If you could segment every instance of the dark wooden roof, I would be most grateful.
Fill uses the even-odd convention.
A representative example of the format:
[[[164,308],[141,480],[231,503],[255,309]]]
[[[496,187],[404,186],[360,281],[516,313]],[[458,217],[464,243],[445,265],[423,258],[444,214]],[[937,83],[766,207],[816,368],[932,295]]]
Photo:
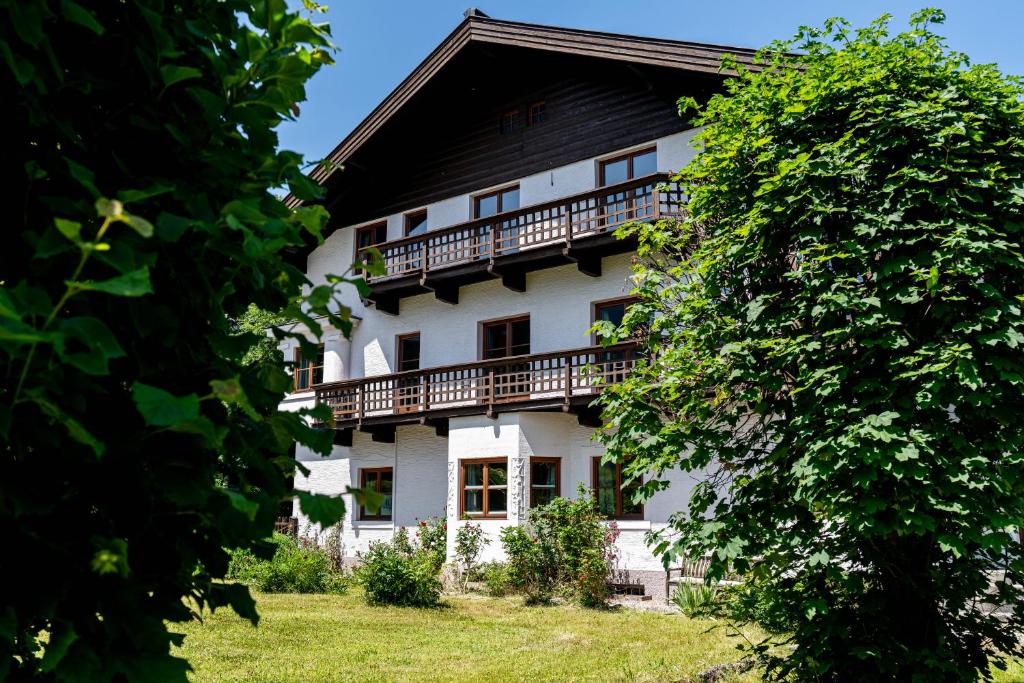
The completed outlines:
[[[751,65],[756,51],[749,49],[540,25],[494,19],[476,14],[469,16],[398,85],[326,158],[327,164],[321,164],[309,176],[322,185],[338,166],[343,164],[457,54],[470,43],[496,44],[640,64],[646,64],[697,73],[720,74],[722,57],[729,54],[740,64]],[[301,204],[300,200],[290,195],[284,199],[286,205],[293,208]]]

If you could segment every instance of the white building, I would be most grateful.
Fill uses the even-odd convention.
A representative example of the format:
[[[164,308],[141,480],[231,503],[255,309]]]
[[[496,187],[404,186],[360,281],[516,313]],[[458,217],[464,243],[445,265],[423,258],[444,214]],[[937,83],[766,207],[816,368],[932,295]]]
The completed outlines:
[[[591,437],[600,417],[590,405],[602,381],[614,382],[632,367],[631,346],[600,350],[588,330],[597,318],[618,319],[629,300],[632,243],[614,239],[614,227],[635,219],[652,219],[678,211],[678,194],[656,188],[692,157],[692,131],[675,110],[679,96],[707,97],[721,87],[720,59],[727,52],[749,62],[751,51],[502,21],[469,11],[465,20],[330,155],[336,167],[316,169],[312,177],[326,187],[333,229],[325,243],[307,254],[306,268],[313,283],[349,269],[359,249],[374,244],[386,257],[387,275],[370,278],[371,297],[362,301],[352,288],[347,303],[358,320],[350,339],[329,330],[321,357],[306,360],[295,373],[296,389],[284,404],[291,410],[322,400],[333,406],[338,430],[330,458],[299,450],[297,456],[311,474],[296,481],[296,488],[339,495],[349,486],[374,486],[389,494],[386,508],[370,516],[349,500],[343,535],[345,555],[354,557],[371,543],[430,516],[447,516],[450,547],[455,529],[466,516],[479,522],[491,538],[484,559],[501,557],[500,528],[524,521],[531,506],[557,495],[575,497],[579,484],[598,492],[600,507],[620,525],[620,570],[652,595],[663,595],[666,583],[661,562],[645,547],[644,536],[685,506],[690,486],[682,472],[671,489],[638,507],[618,485],[617,467],[600,463],[602,449]],[[284,347],[287,359],[297,358],[297,347]]]

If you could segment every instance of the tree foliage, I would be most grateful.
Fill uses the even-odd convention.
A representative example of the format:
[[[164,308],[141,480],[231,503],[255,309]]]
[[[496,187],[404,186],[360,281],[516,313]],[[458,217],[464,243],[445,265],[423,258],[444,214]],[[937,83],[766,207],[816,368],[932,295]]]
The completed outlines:
[[[930,28],[943,14],[930,9],[914,16],[912,31],[892,36],[886,17],[858,31],[838,19],[761,52],[759,69],[743,70],[698,114],[700,153],[679,177],[689,191],[689,214],[682,221],[630,227],[641,239],[636,275],[641,300],[608,339],[643,334],[648,358],[626,382],[603,395],[609,458],[628,461],[627,474],[655,473],[640,495],[666,488],[665,473],[678,468],[699,474],[699,483],[656,547],[667,559],[713,552],[710,580],[735,569],[748,575],[748,589],[793,627],[792,649],[766,650],[770,677],[806,680],[971,680],[988,677],[990,659],[1021,654],[1022,550],[1014,530],[1024,525],[1024,316],[1024,259],[1021,248],[1024,200],[1024,93],[1021,81],[948,50]],[[989,603],[1014,604],[1018,612],[1000,622]]]
[[[0,565],[0,679],[111,680],[184,680],[185,663],[170,656],[166,621],[188,620],[201,608],[228,605],[255,623],[257,616],[246,587],[216,581],[228,568],[227,547],[249,546],[270,535],[279,503],[291,495],[289,480],[297,464],[286,453],[295,440],[323,453],[331,449],[330,433],[308,427],[309,414],[277,411],[290,379],[274,358],[242,362],[263,331],[238,334],[234,323],[253,304],[320,331],[319,319],[348,333],[348,314],[334,296],[345,276],[313,288],[295,262],[302,249],[321,240],[328,214],[318,206],[289,211],[270,190],[286,185],[298,198],[315,199],[320,189],[302,174],[300,155],[277,149],[276,125],[297,114],[306,81],[332,58],[328,29],[287,8],[285,1],[204,0],[186,5],[150,0],[84,5],[71,0],[2,1],[0,84],[8,98],[8,143],[2,160],[9,198],[0,279],[0,339],[4,369],[0,410],[0,524],[7,535]],[[305,509],[314,520],[331,524],[344,511],[339,499],[300,494]]]

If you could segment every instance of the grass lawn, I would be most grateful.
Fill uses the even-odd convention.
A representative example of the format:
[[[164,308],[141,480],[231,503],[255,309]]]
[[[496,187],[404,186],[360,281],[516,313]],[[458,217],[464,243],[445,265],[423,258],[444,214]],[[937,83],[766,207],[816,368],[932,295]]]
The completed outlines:
[[[471,596],[446,598],[448,607],[435,610],[367,607],[356,589],[349,596],[257,594],[262,621],[256,629],[224,608],[201,623],[175,625],[174,630],[188,634],[178,654],[187,657],[194,667],[193,681],[313,682],[318,681],[680,681],[715,664],[737,660],[736,639],[727,637],[724,629],[707,632],[712,623],[683,617],[624,610],[597,611],[568,607],[522,607],[519,598],[499,599]],[[750,673],[727,679],[733,683],[758,681],[758,675]]]
[[[346,681],[489,681],[683,681],[712,665],[737,660],[736,639],[728,637],[723,627],[708,633],[713,622],[628,610],[593,611],[570,607],[522,607],[519,598],[499,599],[471,596],[446,598],[447,607],[435,610],[367,607],[357,589],[347,596],[256,594],[262,621],[256,629],[226,609],[207,616],[204,622],[173,626],[188,636],[177,654],[188,658],[195,669],[191,681],[299,682]],[[996,683],[1024,682],[1024,665],[1014,661],[1007,672],[993,671]],[[760,678],[753,672],[725,679],[731,683],[752,683]]]

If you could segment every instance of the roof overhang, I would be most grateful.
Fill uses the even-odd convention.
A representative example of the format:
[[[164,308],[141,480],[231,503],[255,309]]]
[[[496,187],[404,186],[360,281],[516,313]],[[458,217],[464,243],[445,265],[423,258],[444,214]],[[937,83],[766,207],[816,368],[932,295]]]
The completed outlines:
[[[471,43],[505,45],[558,53],[657,66],[704,74],[722,74],[722,58],[729,54],[738,64],[752,66],[756,50],[749,49],[523,23],[495,19],[477,14],[469,16],[402,81],[310,174],[310,178],[323,185],[338,167],[342,165],[464,48]],[[301,205],[302,201],[289,194],[284,201],[290,209]]]

